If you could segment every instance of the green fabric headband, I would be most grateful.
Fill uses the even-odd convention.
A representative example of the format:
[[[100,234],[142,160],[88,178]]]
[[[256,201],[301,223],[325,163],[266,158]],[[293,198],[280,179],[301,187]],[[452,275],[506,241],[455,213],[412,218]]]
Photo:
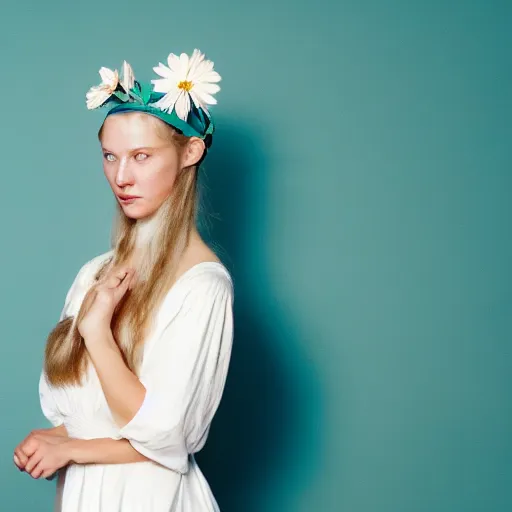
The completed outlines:
[[[206,105],[216,105],[216,100],[212,95],[221,90],[217,84],[221,79],[220,75],[213,70],[213,62],[206,60],[204,55],[196,48],[191,57],[183,53],[179,56],[170,53],[167,60],[168,66],[160,64],[152,69],[163,78],[151,80],[152,85],[135,80],[132,68],[125,60],[123,64],[123,75],[120,79],[117,71],[102,67],[99,72],[102,79],[102,84],[90,88],[86,95],[87,109],[93,109],[108,107],[106,117],[115,113],[133,111],[143,112],[157,117],[189,137],[195,136],[203,139],[207,148],[211,145],[214,128],[214,124]]]

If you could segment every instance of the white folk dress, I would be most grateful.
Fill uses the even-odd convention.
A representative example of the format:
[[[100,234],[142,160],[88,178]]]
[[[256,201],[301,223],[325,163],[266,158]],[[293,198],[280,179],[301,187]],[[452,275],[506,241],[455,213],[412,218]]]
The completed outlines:
[[[144,401],[138,412],[128,424],[120,429],[114,422],[93,365],[89,364],[87,376],[82,386],[51,387],[42,371],[39,387],[42,412],[54,426],[64,424],[70,436],[81,439],[108,438],[129,440],[133,447],[152,461],[124,464],[71,464],[58,473],[56,510],[63,512],[218,512],[219,508],[208,484],[192,455],[204,446],[212,419],[220,402],[229,366],[233,337],[233,283],[227,269],[219,262],[202,262],[192,267],[181,276],[167,294],[158,311],[155,327],[145,342],[143,360],[139,376],[146,389]],[[76,314],[101,262],[111,255],[110,251],[88,261],[80,270],[67,294],[61,319]]]

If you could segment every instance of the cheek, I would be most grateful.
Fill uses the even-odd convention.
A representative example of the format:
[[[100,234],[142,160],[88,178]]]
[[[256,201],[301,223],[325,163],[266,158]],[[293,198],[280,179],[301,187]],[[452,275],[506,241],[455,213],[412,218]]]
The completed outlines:
[[[106,178],[112,188],[114,188],[115,184],[115,171],[112,166],[109,166],[103,165],[103,171]]]
[[[154,202],[161,202],[170,194],[173,188],[176,176],[176,173],[166,169],[161,169],[148,173],[139,173],[137,177],[137,182],[139,191],[147,201]]]

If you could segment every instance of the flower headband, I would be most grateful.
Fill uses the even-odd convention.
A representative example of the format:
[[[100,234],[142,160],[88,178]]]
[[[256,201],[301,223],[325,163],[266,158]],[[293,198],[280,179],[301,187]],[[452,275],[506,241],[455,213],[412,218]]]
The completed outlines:
[[[218,83],[221,79],[220,75],[213,70],[213,62],[205,59],[205,55],[195,48],[191,57],[184,53],[178,56],[170,52],[167,61],[168,67],[161,63],[152,69],[162,78],[151,80],[153,85],[135,80],[132,68],[125,60],[123,64],[122,77],[119,77],[118,71],[103,67],[99,71],[102,80],[101,84],[90,88],[86,95],[87,109],[95,109],[108,106],[107,116],[116,112],[141,111],[155,116],[179,130],[186,136],[195,136],[204,140],[206,147],[210,146],[215,126],[206,105],[214,105],[218,102],[212,95],[220,90]]]

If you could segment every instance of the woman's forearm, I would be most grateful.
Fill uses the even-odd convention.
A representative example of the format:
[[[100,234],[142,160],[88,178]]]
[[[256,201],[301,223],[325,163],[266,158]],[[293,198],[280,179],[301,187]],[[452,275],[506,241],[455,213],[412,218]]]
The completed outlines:
[[[122,428],[133,418],[138,411],[145,397],[146,389],[139,379],[126,365],[122,357],[121,352],[110,330],[96,333],[95,339],[85,339],[86,346],[100,381],[106,399],[113,417],[118,426]]]
[[[99,438],[90,440],[74,439],[70,439],[69,453],[71,461],[77,464],[89,464],[93,463],[102,464],[112,464],[127,463],[149,461],[149,459],[133,448],[129,441],[125,439],[116,440],[109,438]]]
[[[59,425],[61,426],[54,427],[47,429],[48,433],[56,435],[64,436],[68,436],[68,433],[66,428],[64,424]]]

